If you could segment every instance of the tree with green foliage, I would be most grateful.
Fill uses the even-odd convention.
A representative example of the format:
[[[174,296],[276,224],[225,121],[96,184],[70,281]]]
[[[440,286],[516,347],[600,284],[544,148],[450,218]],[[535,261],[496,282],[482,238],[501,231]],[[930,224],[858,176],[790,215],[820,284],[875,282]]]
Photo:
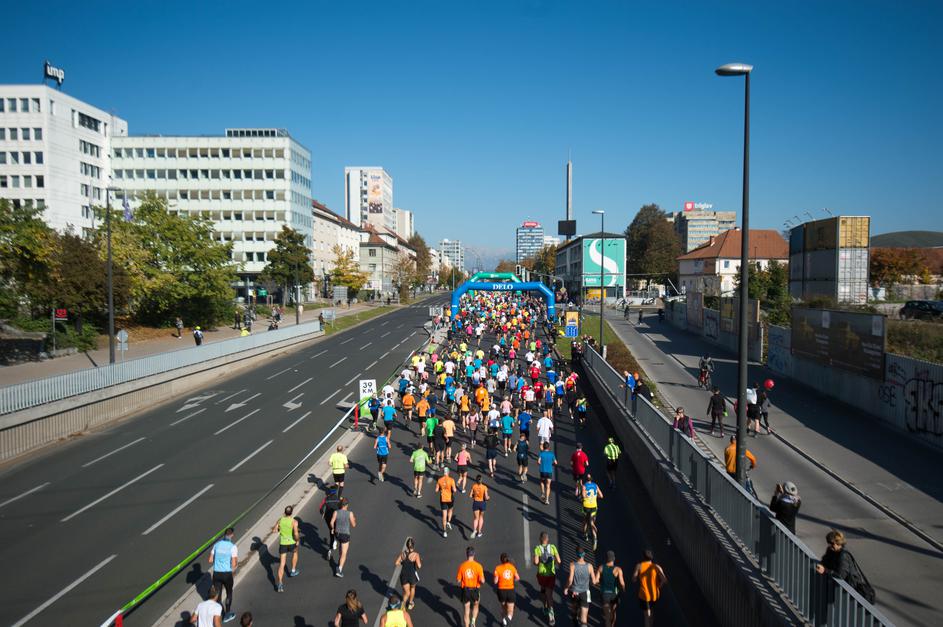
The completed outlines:
[[[553,244],[543,246],[537,253],[532,256],[525,259],[522,265],[526,266],[530,271],[547,275],[554,274],[556,267],[556,258],[557,246]]]
[[[53,304],[55,291],[56,233],[46,225],[41,216],[41,210],[21,203],[13,203],[6,199],[0,199],[0,289],[0,315],[14,318],[23,306],[34,316],[46,315]]]
[[[232,285],[236,278],[235,265],[231,260],[231,245],[219,242],[214,236],[212,223],[205,218],[169,211],[166,200],[150,192],[137,209],[132,221],[123,221],[121,211],[114,211],[111,217],[113,236],[112,248],[115,267],[123,268],[128,276],[130,313],[140,322],[157,326],[169,325],[179,314],[187,325],[211,326],[229,315],[234,292]],[[104,230],[98,230],[95,237],[100,256],[104,257],[106,248]],[[104,219],[104,209],[96,208],[100,220]]]
[[[393,284],[399,295],[401,302],[405,302],[408,298],[410,289],[413,285],[412,281],[415,279],[416,273],[415,269],[416,265],[415,260],[404,254],[399,256],[393,268]]]
[[[675,233],[671,223],[667,221],[668,215],[656,204],[649,204],[641,207],[630,225],[625,229],[626,243],[626,269],[629,274],[656,276],[660,277],[659,283],[667,276],[677,285],[678,262],[677,258],[682,252],[680,240]]]
[[[430,250],[423,237],[418,233],[414,233],[408,240],[409,245],[416,253],[413,276],[411,279],[411,283],[414,287],[418,287],[427,285],[431,270],[432,260]]]
[[[335,256],[332,269],[330,273],[331,285],[336,286],[343,286],[348,288],[348,293],[352,297],[360,291],[367,282],[369,277],[366,273],[360,271],[359,265],[354,259],[353,251],[345,249],[336,244],[332,250]]]
[[[789,292],[788,282],[789,278],[787,266],[772,259],[764,270],[759,263],[752,263],[748,265],[748,292],[749,298],[759,301],[761,310],[766,313],[766,322],[777,325],[785,325],[789,323],[791,315],[790,311],[792,302]],[[740,274],[736,273],[734,280],[737,295],[739,294],[740,280]]]
[[[275,246],[268,254],[268,262],[258,278],[264,283],[270,282],[282,288],[282,303],[285,304],[287,295],[295,299],[295,286],[310,284],[314,279],[314,273],[310,260],[310,253],[303,234],[287,226],[283,226],[275,241]]]
[[[513,260],[501,259],[494,269],[494,273],[516,273],[517,269],[517,264]]]
[[[55,306],[67,308],[76,331],[81,332],[85,321],[89,319],[97,323],[103,323],[107,314],[107,262],[100,255],[95,243],[70,231],[57,236],[57,261],[54,274],[56,283]],[[114,266],[112,284],[115,304],[126,303],[128,299],[129,279],[123,267]]]

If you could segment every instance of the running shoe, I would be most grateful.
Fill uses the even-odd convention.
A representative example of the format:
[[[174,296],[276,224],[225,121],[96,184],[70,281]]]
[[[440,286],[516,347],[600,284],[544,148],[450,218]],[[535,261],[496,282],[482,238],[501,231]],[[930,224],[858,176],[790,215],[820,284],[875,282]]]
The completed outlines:
[[[229,612],[224,615],[222,623],[223,622],[225,623],[230,622],[236,618],[236,614],[232,612]]]
[[[284,588],[283,584],[278,584],[275,592],[282,593],[284,592]]]
[[[447,538],[448,536],[447,532],[445,531],[443,531],[442,534],[443,538]]]
[[[449,522],[446,523],[446,528],[450,530],[452,529],[452,524]]]
[[[299,575],[301,570],[295,569],[291,571],[288,574],[289,577],[295,577]]]
[[[336,539],[333,539],[332,544],[332,549],[335,550],[337,549],[338,543]]]

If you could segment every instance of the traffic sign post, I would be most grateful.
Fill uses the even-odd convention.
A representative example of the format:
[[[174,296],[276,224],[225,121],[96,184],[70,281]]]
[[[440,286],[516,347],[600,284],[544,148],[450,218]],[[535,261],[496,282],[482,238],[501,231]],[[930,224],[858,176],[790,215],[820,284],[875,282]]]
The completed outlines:
[[[128,334],[126,330],[122,329],[117,332],[116,336],[117,344],[116,348],[121,352],[122,356],[122,362],[124,354],[128,349]]]
[[[573,325],[566,325],[565,330],[564,336],[570,338],[574,338],[578,337],[578,327]]]
[[[377,384],[375,379],[359,380],[359,394],[357,403],[358,411],[355,411],[355,417],[354,430],[359,429],[359,409],[363,404],[364,399],[368,399],[377,393]]]

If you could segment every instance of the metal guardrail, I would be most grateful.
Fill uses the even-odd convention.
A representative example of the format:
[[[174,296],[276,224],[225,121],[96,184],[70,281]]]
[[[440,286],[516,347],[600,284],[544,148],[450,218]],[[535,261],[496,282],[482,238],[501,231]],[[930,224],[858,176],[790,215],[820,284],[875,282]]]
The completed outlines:
[[[65,399],[74,396],[106,388],[210,360],[231,355],[281,341],[292,339],[320,331],[322,326],[315,321],[251,335],[153,355],[97,368],[92,368],[0,388],[0,415],[6,414]]]
[[[626,419],[634,419],[636,424],[686,478],[705,503],[714,510],[754,557],[762,570],[778,585],[800,612],[812,625],[834,627],[859,627],[890,626],[894,624],[845,582],[829,576],[818,575],[814,570],[819,559],[808,547],[773,517],[770,511],[727,474],[726,470],[701,451],[693,441],[672,426],[671,421],[645,399],[633,399],[625,386],[623,377],[594,350],[587,346],[584,355],[584,365],[595,373],[625,412]]]

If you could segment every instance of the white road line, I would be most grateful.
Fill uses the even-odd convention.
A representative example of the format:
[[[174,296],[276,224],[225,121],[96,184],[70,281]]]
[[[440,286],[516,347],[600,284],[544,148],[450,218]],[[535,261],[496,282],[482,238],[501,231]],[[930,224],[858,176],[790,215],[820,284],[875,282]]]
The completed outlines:
[[[246,389],[242,389],[238,391],[231,394],[216,402],[217,405],[221,404],[233,397],[245,391],[246,391]]]
[[[387,589],[383,592],[382,597],[381,604],[377,612],[375,621],[373,627],[379,627],[381,616],[385,615],[385,609],[388,602],[388,596],[390,592],[394,590],[391,584],[393,582],[398,581],[401,569],[401,565],[396,565],[390,578],[386,581]],[[404,540],[400,553],[404,552],[406,547],[406,543]]]
[[[266,380],[270,380],[274,378],[291,370],[291,366],[270,376],[266,378]]]
[[[230,473],[236,470],[241,466],[263,450],[273,442],[273,440],[269,440],[269,441],[261,446],[245,458],[230,469],[229,470]]]
[[[365,368],[365,372],[369,370],[377,364],[377,361],[375,360]]]
[[[311,381],[312,381],[313,378],[309,378],[304,381],[296,386],[290,389],[287,393],[290,393],[301,387]]]
[[[83,468],[90,466],[106,458],[146,439],[146,437],[142,437],[136,440],[118,448],[95,459],[82,465],[82,469]]]
[[[355,338],[351,337],[347,339],[340,342],[341,345],[345,344],[353,340]]]
[[[66,522],[105,500],[129,486],[140,480],[164,466],[164,463],[161,463],[149,470],[111,491],[82,508],[60,520],[60,522]]]
[[[347,395],[340,401],[338,402],[342,403],[346,402],[353,394],[353,392],[349,392],[348,395]]]
[[[35,617],[83,582],[116,558],[118,554],[113,554],[104,560],[70,584],[62,589],[52,597],[20,620],[14,623],[12,627],[20,627]]]
[[[52,482],[46,482],[23,493],[17,496],[11,498],[1,503],[0,504],[0,508],[5,506],[29,495],[40,490],[49,485]]]
[[[385,326],[390,321],[385,321],[383,322],[378,326]]]
[[[309,415],[311,414],[311,411],[306,412],[306,413],[286,427],[282,432],[284,433],[286,432],[295,426]]]
[[[530,557],[531,544],[529,524],[529,514],[528,495],[523,492],[522,497],[523,508],[522,506],[523,527],[524,543],[524,557],[523,561],[526,565],[526,569],[530,569],[532,561]]]
[[[404,326],[404,323],[398,324],[396,328],[400,328]]]
[[[317,353],[308,359],[314,359],[327,352],[328,352],[328,348]]]
[[[202,408],[186,416],[171,423],[169,426],[174,426],[190,418],[203,412],[207,408]]]
[[[216,431],[213,435],[215,436],[220,434],[260,411],[260,409],[256,409],[248,414],[224,427]]]
[[[381,355],[380,359],[384,359],[389,355],[389,351],[388,351]]]
[[[362,374],[362,372],[360,372],[353,376],[349,381],[345,383],[345,385],[349,385],[359,378]]]
[[[414,331],[407,337],[410,337],[415,336],[417,332],[415,331]]]
[[[325,399],[321,401],[320,405],[324,405],[325,404],[332,398],[338,394],[341,390],[342,389],[337,389],[336,391],[329,396],[325,398]]]
[[[147,535],[156,529],[179,512],[209,490],[214,486],[214,484],[210,484],[207,486],[170,512],[142,533],[142,535]]]
[[[347,359],[347,357],[346,356],[331,364],[332,365],[328,368],[333,368],[335,367]]]
[[[361,346],[359,350],[363,350],[372,344],[372,342],[368,342],[368,343],[362,346]]]
[[[389,335],[390,335],[391,332],[388,331],[386,332],[379,337],[381,338],[385,337]]]

